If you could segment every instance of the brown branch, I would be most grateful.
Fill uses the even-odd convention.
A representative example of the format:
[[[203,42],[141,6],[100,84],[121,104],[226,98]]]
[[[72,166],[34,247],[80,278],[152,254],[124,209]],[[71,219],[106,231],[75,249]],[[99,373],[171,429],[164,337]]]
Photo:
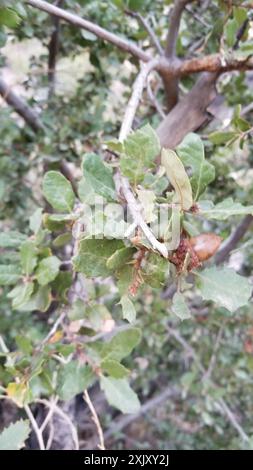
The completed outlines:
[[[173,8],[170,14],[169,19],[169,27],[166,42],[165,54],[165,58],[170,60],[176,58],[176,46],[180,25],[181,17],[184,10],[185,6],[193,0],[176,0]],[[175,106],[178,101],[178,95],[179,89],[178,85],[179,81],[177,76],[172,76],[170,71],[162,70],[161,74],[165,88],[167,109],[169,111]]]
[[[165,55],[167,58],[171,58],[176,56],[176,44],[178,36],[180,25],[181,17],[185,7],[188,3],[192,2],[194,0],[175,0],[175,4],[170,14],[169,21],[169,28],[167,37],[166,42]]]
[[[161,58],[157,67],[157,70],[162,73],[166,73],[172,76],[182,77],[193,73],[193,74],[201,72],[214,72],[220,74],[230,71],[244,71],[253,69],[253,59],[249,57],[243,60],[239,60],[231,56],[230,58],[226,58],[219,53],[215,53],[198,58],[194,58],[182,60],[176,58],[169,60],[165,58]]]
[[[36,112],[28,106],[24,100],[18,96],[2,78],[0,78],[0,93],[5,101],[17,112],[31,128],[36,132],[43,130],[43,125],[38,116]]]
[[[144,62],[148,62],[151,58],[151,56],[133,43],[112,33],[101,27],[75,14],[58,7],[47,2],[42,0],[26,0],[26,3],[31,6],[39,9],[45,12],[55,16],[73,25],[81,28],[91,32],[100,38],[131,54]]]
[[[49,98],[54,94],[55,84],[55,77],[56,65],[57,57],[59,49],[59,39],[60,25],[60,21],[59,17],[57,17],[53,16],[53,30],[48,47],[49,54],[48,59],[48,76],[49,88],[49,92],[48,94]],[[55,5],[55,6],[59,7],[63,4],[63,0],[56,0]]]
[[[246,215],[242,220],[236,228],[231,235],[225,242],[221,248],[218,252],[215,258],[215,261],[217,265],[218,265],[224,262],[228,257],[231,251],[236,247],[239,242],[244,236],[248,230],[251,226],[253,221],[253,216],[251,215]]]
[[[192,89],[172,110],[160,124],[157,129],[157,133],[159,137],[162,147],[173,148],[178,145],[187,133],[195,131],[202,126],[207,123],[210,118],[207,109],[216,96],[215,82],[217,78],[217,74],[203,74],[196,83]]]

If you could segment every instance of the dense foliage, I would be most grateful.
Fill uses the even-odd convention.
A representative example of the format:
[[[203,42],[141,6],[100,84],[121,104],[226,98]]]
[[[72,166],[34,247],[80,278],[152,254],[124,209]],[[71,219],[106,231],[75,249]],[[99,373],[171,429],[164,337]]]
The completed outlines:
[[[253,7],[246,1],[159,1],[139,0],[83,1],[61,0],[53,3],[61,10],[71,11],[139,47],[138,52],[129,53],[104,39],[95,31],[72,25],[47,11],[47,2],[22,2],[0,1],[0,90],[1,96],[0,197],[0,385],[1,391],[0,414],[0,449],[39,448],[85,448],[89,447],[179,449],[253,449],[252,406],[253,335],[252,318],[252,248],[253,112],[252,101]],[[204,97],[201,104],[190,95],[199,82]],[[134,414],[126,429],[121,413]],[[64,423],[66,442],[61,437],[57,419]],[[167,64],[155,59],[153,67],[147,66],[159,53]],[[96,424],[89,428],[90,412]],[[208,59],[205,66],[199,63],[203,57]]]

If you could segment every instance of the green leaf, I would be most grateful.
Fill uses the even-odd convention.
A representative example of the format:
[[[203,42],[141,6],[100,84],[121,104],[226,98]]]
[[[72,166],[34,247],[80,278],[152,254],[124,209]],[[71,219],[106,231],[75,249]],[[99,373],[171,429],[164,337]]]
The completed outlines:
[[[53,240],[53,245],[58,248],[63,246],[70,242],[72,239],[72,234],[70,232],[66,232],[62,234],[61,234],[55,238],[54,242]]]
[[[123,319],[125,319],[130,323],[134,323],[136,320],[136,310],[134,305],[127,295],[123,295],[120,300],[120,303],[122,307],[123,317]]]
[[[234,139],[239,137],[240,136],[237,132],[233,131],[216,131],[212,133],[210,133],[208,137],[211,142],[216,145],[227,144],[228,144],[233,141],[234,141]]]
[[[27,236],[23,234],[16,231],[7,231],[9,232],[4,232],[0,233],[0,248],[16,248],[20,246],[22,242],[24,242],[27,238]]]
[[[29,300],[33,292],[34,288],[34,283],[32,282],[26,282],[26,283],[18,285],[7,295],[7,297],[12,299],[12,305],[13,309],[17,309],[18,310],[24,306]]]
[[[120,167],[123,175],[125,175],[135,186],[143,180],[145,173],[145,169],[149,168],[154,165],[155,158],[160,154],[160,145],[158,137],[156,133],[149,124],[130,134],[124,142],[124,151],[120,159]]]
[[[104,392],[107,399],[108,403],[118,409],[123,413],[137,413],[140,407],[139,399],[136,394],[131,388],[126,379],[116,379],[111,377],[107,377],[101,376],[100,381],[101,388]]]
[[[215,205],[210,201],[201,201],[199,204],[200,214],[205,216],[207,219],[225,220],[232,216],[241,215],[245,215],[249,214],[253,215],[253,206],[244,206],[238,202],[234,202],[232,198],[228,198]]]
[[[202,140],[197,134],[191,133],[185,137],[181,143],[177,148],[177,152],[181,159],[185,167],[191,167],[193,175],[190,180],[192,188],[194,195],[194,199],[197,200],[200,194],[204,191],[206,187],[210,182],[214,180],[215,176],[215,171],[214,166],[205,160],[204,146]]]
[[[80,272],[84,274],[89,277],[96,277],[98,276],[107,277],[111,274],[111,270],[108,268],[107,263],[108,258],[110,258],[114,252],[124,247],[123,241],[117,240],[108,240],[104,239],[100,240],[92,239],[84,239],[80,241],[78,254],[72,259],[75,271]]]
[[[0,450],[18,450],[24,447],[25,442],[28,437],[30,433],[30,428],[28,420],[20,420],[16,422],[11,424],[6,428],[3,431],[0,435]]]
[[[20,250],[20,257],[22,269],[26,276],[30,275],[33,271],[36,266],[37,262],[37,248],[33,240],[27,240],[21,245]]]
[[[104,197],[106,200],[113,201],[116,199],[115,187],[112,172],[110,168],[104,164],[100,156],[93,153],[89,153],[84,156],[82,166],[85,179],[88,183],[93,188],[96,193]]]
[[[20,22],[20,18],[15,11],[9,8],[0,8],[0,24],[4,25],[10,28],[15,28]]]
[[[154,288],[161,288],[164,284],[168,276],[170,267],[168,260],[154,253],[150,253],[147,258],[147,261],[142,271],[142,275],[144,282]]]
[[[41,208],[39,208],[35,210],[35,211],[32,215],[29,220],[29,226],[32,232],[33,232],[36,236],[39,231],[42,225],[42,215],[43,209]]]
[[[138,198],[141,204],[143,211],[144,218],[147,223],[150,223],[156,220],[156,216],[154,213],[156,196],[154,192],[146,189],[142,189],[138,190],[138,188],[136,191],[138,195]]]
[[[236,19],[232,18],[234,19],[228,19],[228,20],[225,25],[224,29],[224,33],[228,47],[231,48],[233,47],[236,41],[236,35],[238,27],[238,25]]]
[[[58,385],[57,392],[61,400],[70,400],[79,393],[83,392],[86,388],[90,386],[93,381],[95,377],[93,371],[89,366],[85,365],[81,365],[77,360],[73,360],[60,369],[58,380]]]
[[[51,256],[46,258],[45,258],[41,261],[40,262],[36,271],[36,277],[38,281],[39,284],[43,286],[49,283],[55,279],[59,272],[59,270],[61,262],[56,256]]]
[[[67,297],[68,291],[68,290],[72,284],[73,280],[72,273],[69,271],[59,271],[58,275],[56,277],[53,281],[51,285],[52,290],[55,292],[56,301],[57,299],[59,302],[66,303],[68,299]]]
[[[63,212],[71,212],[74,206],[75,196],[70,183],[62,174],[56,171],[50,171],[45,174],[43,181],[43,192],[44,196],[54,209]]]
[[[20,267],[16,265],[0,265],[0,285],[5,286],[14,284],[21,278]]]
[[[83,177],[82,177],[78,184],[78,195],[81,202],[87,204],[91,204],[91,205],[95,203],[95,196],[96,194],[92,185],[90,181]]]
[[[176,202],[178,202],[181,206],[182,210],[189,210],[193,204],[192,191],[190,181],[186,172],[183,164],[180,159],[174,151],[167,149],[163,149],[162,152],[161,164],[165,167],[166,173],[171,183],[175,190],[177,198]]]
[[[131,354],[132,350],[139,344],[141,337],[141,330],[137,328],[130,328],[126,330],[118,333],[110,340],[110,341],[106,343],[106,347],[108,351],[107,358],[113,359],[117,361],[121,361],[125,357]]]
[[[108,375],[117,379],[120,379],[125,377],[129,375],[129,370],[127,369],[121,364],[117,361],[109,359],[105,360],[101,362],[101,367],[102,371],[107,373]]]
[[[7,387],[6,390],[7,395],[18,407],[23,408],[24,404],[28,404],[32,397],[31,392],[29,388],[27,383],[22,382],[18,383],[14,382],[9,382]]]
[[[211,300],[224,307],[231,312],[235,311],[239,308],[247,304],[251,295],[252,289],[248,279],[237,274],[234,270],[227,268],[222,268],[212,267],[200,272],[195,272],[197,279],[197,284],[200,290],[202,297],[206,300]]]
[[[23,304],[19,309],[21,311],[26,311],[28,312],[37,310],[41,312],[43,312],[47,311],[49,307],[52,300],[51,289],[48,285],[40,287],[39,287],[37,291],[31,296],[27,303]]]
[[[183,294],[178,292],[174,294],[172,303],[172,307],[171,309],[174,314],[181,320],[183,320],[191,318],[191,314],[187,305],[185,301],[185,298]]]
[[[114,271],[125,265],[125,264],[130,262],[133,258],[133,256],[136,252],[136,249],[131,247],[125,247],[115,251],[107,260],[106,264],[108,268],[112,271]]]

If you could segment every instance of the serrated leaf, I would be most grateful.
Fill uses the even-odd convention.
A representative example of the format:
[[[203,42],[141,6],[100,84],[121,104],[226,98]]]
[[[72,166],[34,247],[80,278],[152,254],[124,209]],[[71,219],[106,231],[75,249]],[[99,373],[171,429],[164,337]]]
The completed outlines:
[[[134,323],[136,320],[136,310],[134,305],[127,295],[123,295],[120,300],[120,303],[122,307],[123,317],[123,319],[125,319],[130,323]]]
[[[131,133],[124,142],[124,151],[120,159],[120,167],[123,175],[129,178],[129,179],[135,186],[143,180],[145,173],[145,169],[150,168],[154,164],[155,158],[160,154],[160,145],[158,137],[156,133],[149,124],[134,132]]]
[[[136,249],[131,247],[124,247],[114,252],[108,259],[106,263],[107,267],[111,270],[114,271],[118,269],[122,266],[129,262],[133,259],[133,255],[136,253]]]
[[[69,181],[60,173],[56,171],[50,171],[45,174],[43,181],[43,194],[46,199],[51,205],[54,209],[63,212],[71,212],[74,206],[75,196],[71,185]]]
[[[23,234],[16,231],[7,231],[9,232],[4,232],[0,233],[0,248],[16,248],[20,246],[27,238],[27,236]]]
[[[0,285],[5,286],[10,285],[14,285],[21,277],[20,267],[16,265],[0,265]]]
[[[55,279],[59,272],[61,261],[55,256],[52,256],[45,258],[41,261],[40,262],[36,271],[36,277],[40,285],[44,286],[47,284],[51,282]]]
[[[175,293],[173,297],[171,311],[181,320],[183,320],[191,318],[191,314],[189,309],[185,301],[185,298],[183,294],[178,292],[176,293]]]
[[[28,437],[30,433],[30,428],[28,420],[20,420],[11,424],[1,432],[0,437],[0,450],[19,450],[24,446],[25,442]]]
[[[172,185],[175,190],[177,198],[177,202],[181,205],[182,210],[189,210],[193,204],[192,191],[190,181],[186,172],[183,164],[180,159],[174,151],[167,149],[163,149],[162,151],[161,164],[165,167],[166,173]]]
[[[222,268],[212,267],[199,272],[194,272],[197,276],[197,284],[200,290],[202,297],[206,300],[211,300],[224,307],[231,312],[235,311],[239,308],[247,304],[251,295],[252,289],[248,279],[237,274],[234,270],[227,268]]]
[[[82,365],[76,360],[74,360],[64,366],[60,369],[58,380],[58,385],[57,392],[61,400],[70,400],[79,393],[83,392],[86,388],[90,386],[93,381],[95,377],[93,372],[91,368],[86,365]]]
[[[139,400],[135,392],[131,388],[126,379],[116,379],[111,377],[107,377],[101,376],[100,381],[101,388],[104,392],[108,402],[110,405],[115,407],[123,413],[135,413],[139,410],[140,406]]]
[[[107,260],[111,257],[113,253],[125,246],[121,240],[108,240],[104,239],[100,240],[92,239],[84,239],[80,241],[78,254],[72,259],[75,271],[80,272],[84,274],[89,277],[98,277],[96,276],[108,277],[112,272],[107,265]]]
[[[181,143],[177,148],[177,152],[181,159],[183,163],[187,167],[191,167],[193,175],[190,179],[191,184],[194,195],[194,199],[197,200],[200,194],[204,191],[206,187],[210,182],[214,180],[215,176],[215,167],[205,160],[204,146],[202,140],[197,134],[191,133],[185,137]]]
[[[21,245],[20,250],[20,257],[22,269],[25,275],[27,276],[31,274],[36,266],[37,262],[37,253],[38,251],[34,241],[30,240],[27,240]]]
[[[199,204],[200,214],[205,216],[207,219],[225,220],[232,216],[241,215],[245,215],[249,214],[253,215],[253,206],[244,206],[238,202],[234,202],[232,198],[228,198],[215,205],[210,201],[201,201]]]
[[[103,196],[106,200],[113,201],[116,199],[115,186],[113,178],[112,172],[109,167],[104,164],[100,156],[93,153],[89,153],[84,156],[82,165],[83,171],[84,176],[87,181],[94,190],[96,194]]]
[[[102,371],[107,373],[108,375],[117,379],[123,378],[129,375],[129,370],[127,369],[121,364],[117,361],[111,359],[107,359],[101,362],[101,367]]]

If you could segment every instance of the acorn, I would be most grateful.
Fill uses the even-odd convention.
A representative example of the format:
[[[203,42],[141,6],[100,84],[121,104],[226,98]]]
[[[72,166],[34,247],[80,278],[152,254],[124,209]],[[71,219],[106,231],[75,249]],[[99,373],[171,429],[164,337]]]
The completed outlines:
[[[200,261],[204,261],[210,258],[216,253],[219,248],[222,241],[221,237],[213,233],[205,233],[189,239],[189,242],[192,247],[197,255]]]

